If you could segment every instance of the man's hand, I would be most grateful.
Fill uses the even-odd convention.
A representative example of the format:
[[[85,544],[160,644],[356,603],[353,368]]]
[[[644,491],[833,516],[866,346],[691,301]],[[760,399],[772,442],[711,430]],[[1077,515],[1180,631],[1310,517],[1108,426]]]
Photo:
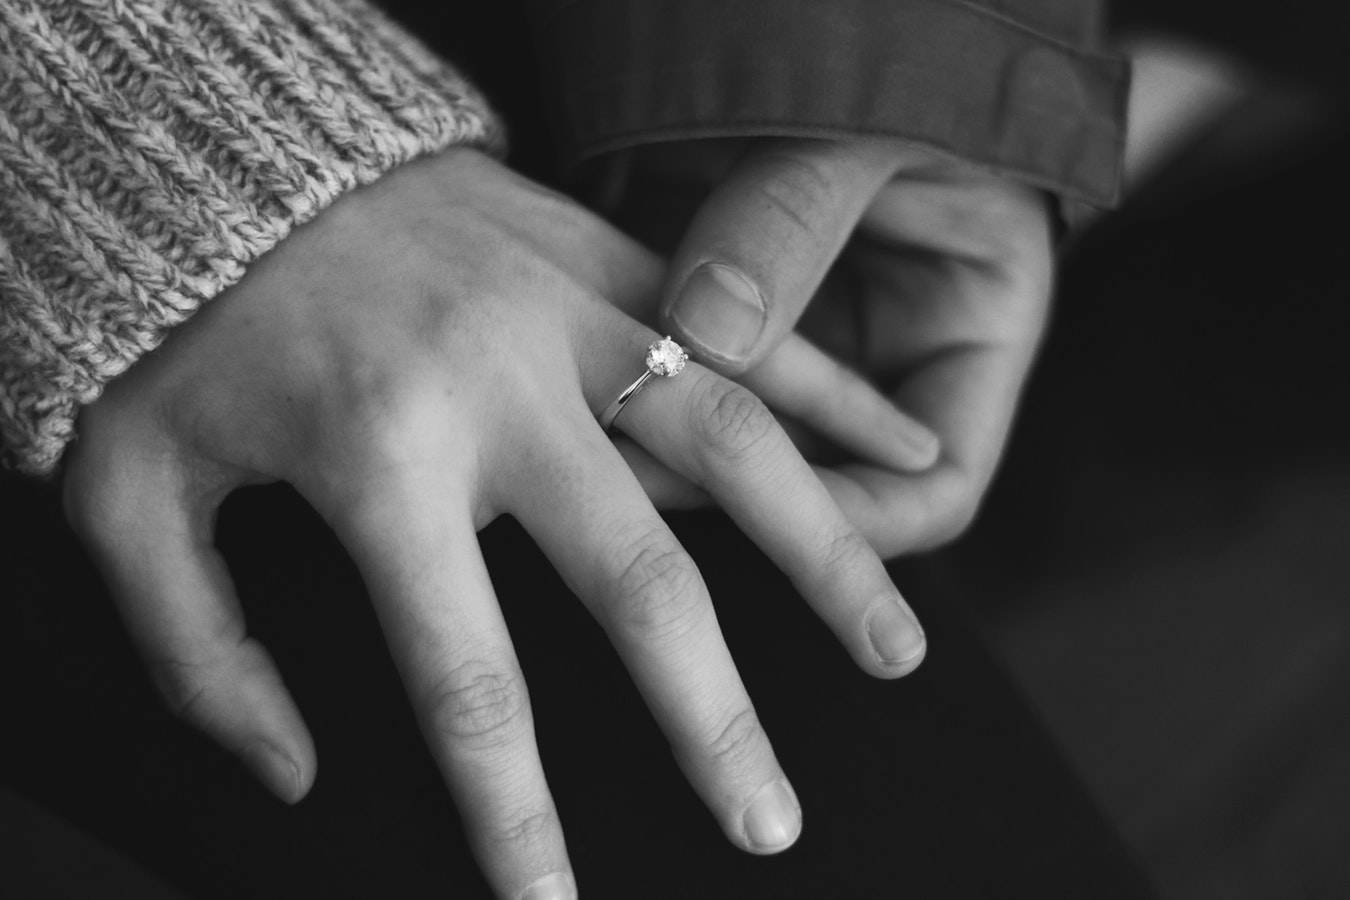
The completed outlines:
[[[717,177],[711,194],[703,201],[674,253],[663,293],[661,322],[701,360],[749,386],[769,403],[849,452],[853,460],[819,471],[839,503],[884,556],[924,549],[954,537],[969,523],[992,477],[1045,322],[1052,280],[1048,198],[1033,188],[945,160],[914,146],[878,140],[836,141],[766,139],[751,143],[736,164],[718,173],[716,142],[662,147],[645,173],[666,181]],[[910,455],[924,435],[912,426],[901,433],[883,423],[899,421],[859,395],[827,389],[804,393],[800,369],[810,366],[823,386],[847,386],[850,372],[799,349],[790,333],[799,327],[820,346],[885,390],[896,407],[932,431],[942,455],[932,467],[888,465],[879,436]]]
[[[607,632],[663,728],[682,769],[732,842],[751,852],[774,853],[794,842],[801,812],[733,663],[702,578],[595,417],[635,378],[654,333],[607,301],[627,297],[654,308],[663,268],[656,258],[577,205],[521,179],[475,151],[457,150],[411,164],[344,198],[254,265],[245,278],[180,328],[85,410],[64,483],[68,518],[91,549],[158,684],[173,710],[236,753],[284,800],[299,800],[315,779],[316,749],[268,653],[249,635],[224,562],[213,546],[214,511],[233,488],[251,482],[287,480],[327,519],[360,568],[432,751],[455,797],[481,866],[499,896],[535,900],[575,896],[562,828],[539,762],[526,687],[474,536],[503,512],[519,519]],[[711,496],[780,567],[868,674],[892,678],[914,669],[924,653],[924,637],[877,558],[754,394],[693,363],[681,375],[650,384],[618,419],[629,446]]]

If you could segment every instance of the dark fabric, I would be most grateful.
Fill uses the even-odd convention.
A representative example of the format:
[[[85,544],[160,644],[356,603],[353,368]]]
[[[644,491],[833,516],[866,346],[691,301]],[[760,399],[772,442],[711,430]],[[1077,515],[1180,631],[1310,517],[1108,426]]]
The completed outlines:
[[[543,758],[563,819],[584,897],[592,898],[850,898],[904,896],[939,898],[1138,898],[1152,895],[1139,870],[953,606],[911,573],[900,574],[928,628],[932,650],[920,673],[896,683],[877,682],[861,674],[785,581],[721,515],[709,513],[675,518],[677,534],[702,566],[733,654],[805,807],[806,827],[798,846],[778,858],[754,857],[733,849],[683,779],[651,717],[601,633],[517,525],[503,520],[483,533],[486,556],[530,687]],[[54,496],[11,478],[0,480],[0,592],[6,619],[0,633],[1,783],[49,808],[197,898],[486,897],[445,790],[422,741],[358,577],[323,523],[286,489],[251,490],[235,497],[222,512],[220,543],[232,564],[251,629],[272,651],[316,739],[320,769],[313,793],[295,808],[274,801],[228,757],[160,709],[93,571],[61,523]],[[0,873],[12,870],[13,844],[0,845]]]
[[[566,155],[575,160],[634,144],[680,138],[759,135],[822,137],[873,135],[910,139],[1048,189],[1067,199],[1106,205],[1117,199],[1129,68],[1120,60],[1094,52],[1100,4],[1067,0],[999,0],[987,3],[941,0],[682,0],[665,4],[640,0],[534,0],[532,9],[546,94]]]
[[[985,8],[1054,39],[1078,46],[1096,46],[1103,32],[1106,16],[1106,3],[1101,0],[972,0],[973,5]]]

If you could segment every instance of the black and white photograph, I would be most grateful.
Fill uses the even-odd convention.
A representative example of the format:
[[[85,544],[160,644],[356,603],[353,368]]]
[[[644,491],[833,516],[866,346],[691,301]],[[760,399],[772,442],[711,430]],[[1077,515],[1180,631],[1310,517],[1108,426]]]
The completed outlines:
[[[1238,4],[1182,0],[0,0],[0,897],[16,900],[675,900],[1052,900],[1343,900],[1350,897],[1350,20],[1337,3]]]

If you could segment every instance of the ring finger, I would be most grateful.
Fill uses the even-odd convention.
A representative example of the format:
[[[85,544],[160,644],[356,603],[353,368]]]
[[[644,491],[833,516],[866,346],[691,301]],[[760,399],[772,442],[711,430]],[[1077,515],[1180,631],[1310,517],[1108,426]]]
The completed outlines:
[[[628,403],[614,425],[675,471],[707,491],[790,579],[864,670],[880,677],[894,677],[912,671],[926,651],[923,632],[868,541],[853,527],[767,408],[750,391],[692,362],[677,376],[646,388]],[[631,324],[620,343],[634,348],[630,358],[641,363],[643,342],[651,340],[650,332]],[[622,377],[610,372],[583,379],[583,384],[605,384],[617,395]],[[605,405],[608,394],[594,398],[593,409]]]

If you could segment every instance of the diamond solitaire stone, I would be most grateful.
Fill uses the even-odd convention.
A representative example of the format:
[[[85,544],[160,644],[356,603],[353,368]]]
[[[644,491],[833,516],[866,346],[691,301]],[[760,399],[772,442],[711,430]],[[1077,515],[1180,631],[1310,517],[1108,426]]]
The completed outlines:
[[[670,377],[675,375],[682,371],[688,359],[688,353],[678,344],[667,337],[653,342],[648,349],[645,362],[647,367],[653,374]]]

